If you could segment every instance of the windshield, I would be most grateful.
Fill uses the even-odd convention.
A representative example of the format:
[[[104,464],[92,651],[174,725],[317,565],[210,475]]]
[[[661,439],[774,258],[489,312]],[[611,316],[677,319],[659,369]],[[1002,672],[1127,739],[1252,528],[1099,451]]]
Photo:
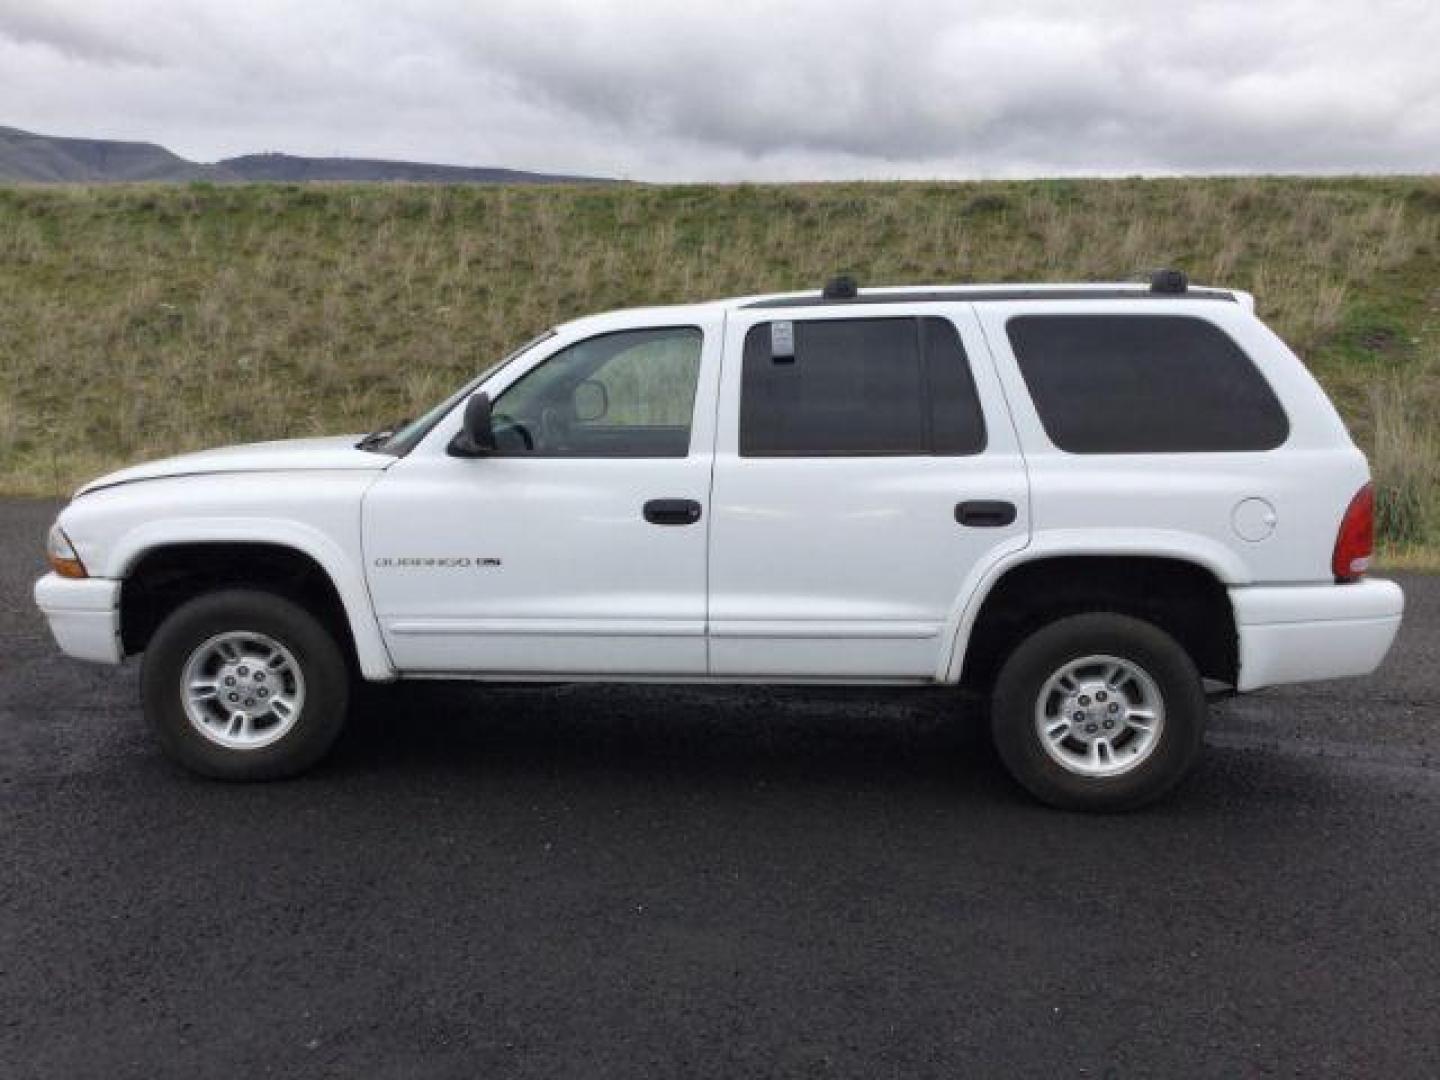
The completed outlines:
[[[483,371],[459,390],[416,419],[400,427],[382,443],[369,448],[379,452],[400,456],[406,455],[455,407],[471,395],[480,384],[506,366],[518,359],[537,345],[555,335],[555,330],[549,329],[522,345],[499,361]]]

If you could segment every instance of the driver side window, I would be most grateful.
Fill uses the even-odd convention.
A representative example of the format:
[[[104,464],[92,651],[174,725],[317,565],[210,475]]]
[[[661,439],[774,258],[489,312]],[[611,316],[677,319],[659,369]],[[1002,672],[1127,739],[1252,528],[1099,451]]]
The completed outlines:
[[[614,332],[586,339],[556,353],[501,394],[493,407],[493,422],[499,455],[590,458],[687,457],[703,336],[697,327],[677,327]]]

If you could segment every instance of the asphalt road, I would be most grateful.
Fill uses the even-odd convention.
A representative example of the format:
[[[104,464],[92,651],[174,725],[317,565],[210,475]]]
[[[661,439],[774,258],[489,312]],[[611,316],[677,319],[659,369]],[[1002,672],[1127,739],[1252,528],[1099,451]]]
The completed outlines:
[[[1173,799],[1146,812],[1110,819],[1062,814],[1033,805],[1006,780],[974,721],[947,693],[602,688],[399,687],[370,695],[332,760],[302,781],[227,787],[182,775],[157,754],[137,708],[136,666],[97,668],[61,658],[31,606],[29,588],[53,504],[0,504],[0,776],[0,1077],[422,1076],[1438,1076],[1440,1061],[1440,578],[1405,578],[1411,611],[1396,652],[1376,678],[1266,693],[1217,709],[1201,768]]]

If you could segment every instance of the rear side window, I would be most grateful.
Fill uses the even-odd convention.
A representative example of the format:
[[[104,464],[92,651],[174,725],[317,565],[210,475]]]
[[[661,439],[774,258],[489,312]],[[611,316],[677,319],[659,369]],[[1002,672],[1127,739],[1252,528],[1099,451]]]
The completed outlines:
[[[1238,345],[1220,328],[1200,318],[1163,315],[1056,315],[1015,316],[1006,324],[1010,342],[1046,432],[1058,448],[1075,453],[1141,453],[1266,451],[1280,446],[1288,436],[1289,422],[1271,387]]]
[[[975,454],[985,448],[984,420],[966,357],[954,324],[943,318],[879,318],[863,319],[780,321],[757,324],[748,331],[744,346],[739,453],[751,457],[799,457]]]

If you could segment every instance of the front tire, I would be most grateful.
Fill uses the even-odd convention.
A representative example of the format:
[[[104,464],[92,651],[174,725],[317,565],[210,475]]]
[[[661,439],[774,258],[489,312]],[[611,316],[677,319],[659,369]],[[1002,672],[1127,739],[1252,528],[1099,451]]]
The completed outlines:
[[[1169,635],[1149,622],[1113,613],[1088,613],[1063,618],[1038,630],[1015,649],[999,672],[992,700],[992,730],[998,753],[1013,776],[1038,799],[1062,809],[1124,810],[1150,803],[1170,791],[1190,769],[1202,745],[1207,706],[1201,677],[1188,653]]]
[[[180,606],[159,626],[145,653],[142,675],[144,709],[166,754],[189,770],[220,780],[262,780],[292,776],[309,768],[327,752],[342,729],[348,705],[349,675],[343,654],[332,634],[315,618],[289,599],[267,592],[237,589],[205,594]]]

